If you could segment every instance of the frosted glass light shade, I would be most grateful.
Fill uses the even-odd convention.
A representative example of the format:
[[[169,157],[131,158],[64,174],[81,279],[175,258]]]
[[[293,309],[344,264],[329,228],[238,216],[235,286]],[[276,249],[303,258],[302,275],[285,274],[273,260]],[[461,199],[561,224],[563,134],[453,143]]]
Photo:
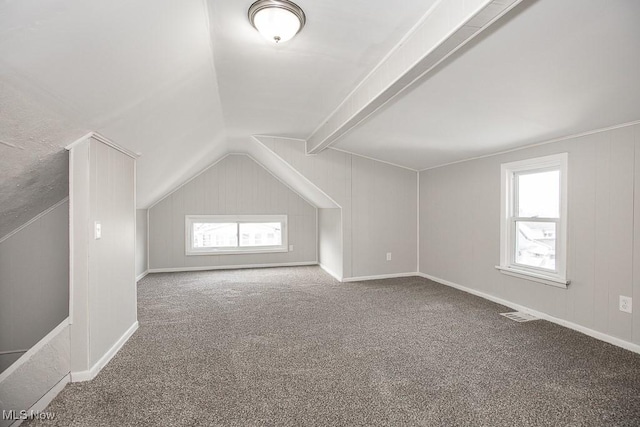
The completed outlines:
[[[249,12],[249,18],[252,24],[265,39],[274,43],[280,43],[288,41],[296,35],[305,23],[305,16],[303,11],[296,5],[290,1],[282,0],[259,0],[250,7]]]

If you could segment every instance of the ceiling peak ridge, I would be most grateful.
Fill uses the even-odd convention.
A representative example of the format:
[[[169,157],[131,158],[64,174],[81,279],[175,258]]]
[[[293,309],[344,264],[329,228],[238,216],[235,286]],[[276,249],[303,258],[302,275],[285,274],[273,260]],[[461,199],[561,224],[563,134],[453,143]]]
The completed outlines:
[[[307,139],[306,150],[308,154],[316,154],[335,143],[350,130],[354,128],[395,97],[414,85],[436,66],[504,15],[523,0],[441,0],[433,5],[409,31],[336,108],[321,123]],[[438,21],[436,26],[433,21]]]

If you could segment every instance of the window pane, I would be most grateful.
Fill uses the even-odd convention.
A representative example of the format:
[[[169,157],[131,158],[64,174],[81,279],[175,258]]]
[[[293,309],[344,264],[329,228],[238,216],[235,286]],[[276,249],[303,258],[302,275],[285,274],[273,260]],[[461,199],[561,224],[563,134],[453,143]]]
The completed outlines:
[[[237,223],[193,223],[193,248],[221,248],[236,247],[238,246],[237,237]]]
[[[240,223],[240,229],[241,239],[240,246],[278,246],[282,245],[282,224],[279,222],[271,222],[269,223]]]
[[[557,170],[543,172],[515,174],[518,194],[518,205],[515,210],[516,216],[523,217],[559,218],[560,206],[560,172]]]
[[[516,235],[515,262],[519,264],[551,270],[555,270],[556,236],[556,224],[552,222],[536,222],[516,221]]]

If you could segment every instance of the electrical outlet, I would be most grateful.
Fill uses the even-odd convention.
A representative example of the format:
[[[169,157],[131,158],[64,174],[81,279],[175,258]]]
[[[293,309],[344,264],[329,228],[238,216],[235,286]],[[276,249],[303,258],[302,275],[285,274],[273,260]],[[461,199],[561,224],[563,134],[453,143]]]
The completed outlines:
[[[101,233],[102,235],[101,228],[101,224],[99,221],[95,221],[94,236],[95,240],[101,239]]]
[[[294,251],[294,245],[289,245],[289,251]]]
[[[391,261],[392,257],[392,253],[391,252],[387,252],[386,255],[386,261]]]
[[[620,295],[619,298],[619,310],[623,312],[630,313],[632,313],[632,297],[628,297]]]

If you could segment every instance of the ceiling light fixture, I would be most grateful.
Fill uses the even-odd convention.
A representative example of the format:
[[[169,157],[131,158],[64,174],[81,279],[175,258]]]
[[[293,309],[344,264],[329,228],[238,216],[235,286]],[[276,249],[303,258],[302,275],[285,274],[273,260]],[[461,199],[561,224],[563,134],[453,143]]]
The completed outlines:
[[[278,43],[286,42],[292,38],[304,27],[306,20],[303,10],[296,4],[288,0],[259,0],[251,5],[248,12],[248,16],[251,23],[265,39],[271,42]]]

